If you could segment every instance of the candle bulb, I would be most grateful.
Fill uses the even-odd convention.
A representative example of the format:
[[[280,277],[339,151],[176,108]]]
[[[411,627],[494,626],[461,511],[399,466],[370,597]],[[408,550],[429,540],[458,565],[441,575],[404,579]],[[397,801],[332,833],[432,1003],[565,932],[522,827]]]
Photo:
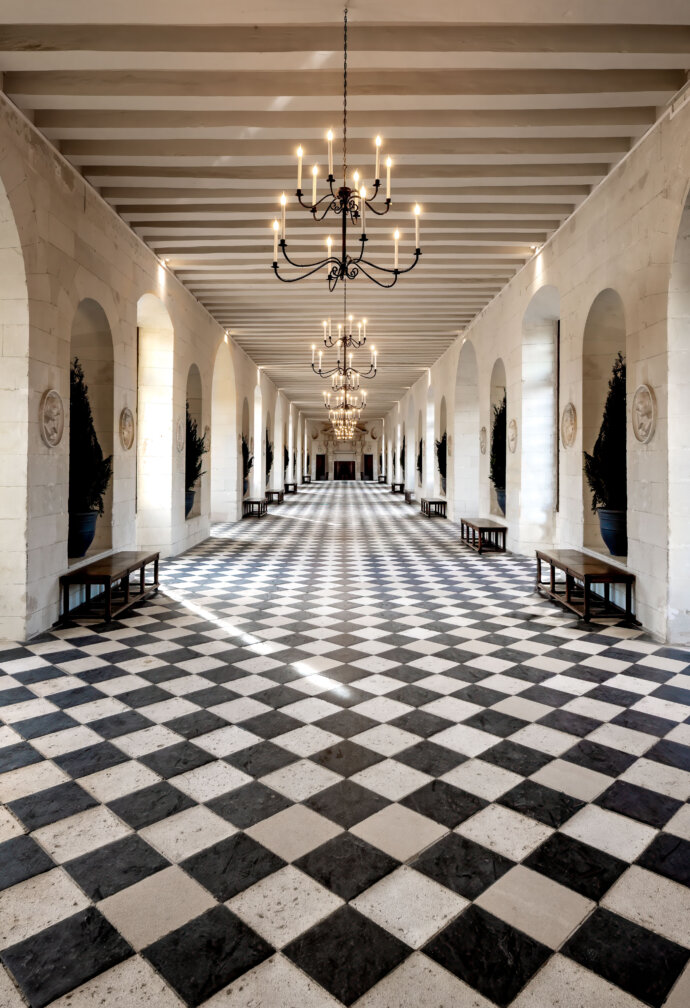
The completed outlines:
[[[328,255],[329,259],[331,257],[332,245],[332,237],[328,236],[326,240]]]
[[[356,190],[358,189],[359,175],[359,173],[356,169],[353,174],[354,188]]]
[[[361,222],[361,226],[362,234],[364,235],[366,231],[365,220],[366,198],[366,188],[362,187],[360,190],[360,202]]]
[[[328,148],[328,166],[329,176],[333,176],[333,133],[330,129],[327,134]]]
[[[400,233],[397,229],[394,233],[394,267],[397,271],[398,268],[399,256],[399,243]]]
[[[387,157],[386,162],[386,167],[387,171],[386,178],[386,199],[389,200],[390,198],[391,184],[390,180],[391,172],[392,161],[390,157]]]
[[[363,331],[363,336],[365,342],[366,340],[366,332],[367,320],[365,317],[362,321]]]
[[[380,180],[380,157],[381,137],[377,136],[375,140],[376,150],[375,180],[378,181]]]
[[[273,223],[274,242],[273,259],[274,263],[277,263],[278,253],[278,238],[279,224],[277,218]]]
[[[318,165],[314,163],[312,170],[312,205],[316,205],[317,187]]]
[[[280,200],[281,206],[281,218],[282,216],[281,225],[281,237],[284,241],[285,237],[286,225],[286,207],[287,199],[285,193],[283,193]]]
[[[328,323],[328,337],[330,343],[332,340],[332,326],[331,319],[329,316]]]
[[[297,150],[298,163],[297,176],[297,189],[301,191],[302,185],[302,168],[303,150],[300,144]]]
[[[421,212],[420,206],[417,203],[414,208],[415,222],[415,248],[419,249],[420,245],[419,238],[419,216]]]

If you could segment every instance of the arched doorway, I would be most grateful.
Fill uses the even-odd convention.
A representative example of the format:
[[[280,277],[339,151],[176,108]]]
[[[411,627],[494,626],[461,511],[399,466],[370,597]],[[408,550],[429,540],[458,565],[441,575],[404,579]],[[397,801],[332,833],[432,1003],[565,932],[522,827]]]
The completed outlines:
[[[163,303],[154,294],[144,294],[137,304],[137,482],[136,498],[137,518],[137,541],[140,549],[155,549],[168,556],[173,544],[174,458],[177,441],[184,447],[184,420],[181,414],[175,423],[173,391],[174,371],[174,333],[171,319]]]
[[[211,399],[211,435],[210,458],[211,494],[211,521],[228,522],[236,520],[239,516],[238,507],[239,490],[238,479],[236,396],[235,376],[231,353],[227,344],[223,341],[219,346],[214,364]]]
[[[203,402],[201,378],[198,366],[193,363],[188,370],[186,385],[185,408],[190,420],[195,427],[199,436],[203,434],[202,418],[203,414]],[[199,479],[194,487],[187,487],[187,477],[185,473],[185,490],[194,490],[194,503],[186,518],[190,520],[200,515],[202,508],[202,488],[203,474]]]
[[[456,522],[462,517],[472,517],[479,514],[480,430],[478,371],[475,349],[471,342],[465,340],[459,354],[456,378],[455,395],[454,432],[451,473],[452,477],[453,515]]]
[[[113,456],[114,438],[114,364],[111,328],[104,310],[97,301],[87,298],[79,302],[72,323],[70,342],[70,366],[74,369],[76,361],[82,370],[97,439],[104,459]],[[70,430],[70,454],[69,458],[70,484],[70,513],[83,511],[83,506],[74,502],[83,499],[84,468],[90,465],[90,459],[75,457],[78,444],[84,445],[78,431]],[[104,512],[97,520],[95,535],[87,555],[102,553],[112,548],[113,502],[113,486],[115,475],[114,470],[108,487],[103,496]],[[80,550],[75,556],[84,555]]]
[[[598,294],[590,308],[584,328],[582,360],[582,442],[584,451],[591,453],[600,431],[613,366],[618,354],[626,355],[626,327],[623,304],[619,294],[610,287]],[[609,552],[600,534],[598,516],[591,510],[592,494],[586,479],[583,466],[582,474],[583,514],[583,546],[608,556]],[[627,456],[627,439],[625,435],[621,439],[620,450],[622,461],[621,469],[625,469],[625,460]]]
[[[530,556],[535,546],[553,544],[558,485],[558,382],[557,365],[560,337],[560,299],[556,286],[543,286],[532,298],[523,317],[522,330],[522,385],[521,428],[518,432],[517,449],[520,459],[520,504],[519,525],[520,551]]]
[[[439,411],[439,416],[437,430],[438,436],[434,444],[435,465],[438,475],[441,495],[445,496],[447,488],[447,470],[448,448],[447,421],[447,408],[445,396],[442,396]],[[441,472],[442,465],[446,467],[444,472]]]
[[[490,498],[490,512],[502,518],[507,513],[509,504],[507,464],[507,412],[508,408],[505,364],[499,357],[495,362],[492,371],[490,385],[490,411],[487,444],[487,452],[489,456]],[[505,510],[502,505],[501,494],[504,494]]]

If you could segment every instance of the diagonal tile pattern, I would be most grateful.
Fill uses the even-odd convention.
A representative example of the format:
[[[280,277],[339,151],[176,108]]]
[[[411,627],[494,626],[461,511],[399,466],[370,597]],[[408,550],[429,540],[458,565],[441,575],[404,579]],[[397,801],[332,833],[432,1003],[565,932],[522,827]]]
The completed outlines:
[[[532,594],[532,563],[508,556],[480,557],[460,547],[455,527],[422,519],[381,487],[362,483],[311,486],[260,521],[217,527],[209,541],[164,565],[164,592],[123,623],[72,627],[0,649],[0,799],[5,804],[0,852],[0,1001],[85,1008],[115,993],[131,1005],[275,1006],[386,1005],[534,1006],[602,1004],[677,1008],[690,981],[690,653],[657,645],[614,621],[584,626]]]

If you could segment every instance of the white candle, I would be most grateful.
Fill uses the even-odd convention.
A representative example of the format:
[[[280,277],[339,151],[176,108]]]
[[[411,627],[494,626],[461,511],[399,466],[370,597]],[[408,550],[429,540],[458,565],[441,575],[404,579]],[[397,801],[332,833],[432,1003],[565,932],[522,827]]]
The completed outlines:
[[[375,140],[376,150],[375,178],[378,182],[380,178],[380,157],[381,137],[377,136]]]
[[[394,267],[397,271],[398,268],[399,256],[399,243],[400,233],[397,229],[394,233]]]
[[[297,150],[298,163],[297,178],[297,189],[301,191],[302,183],[302,168],[303,150],[300,144]]]
[[[386,199],[390,199],[391,184],[390,181],[392,161],[390,157],[387,157],[386,162],[387,173],[386,178]]]
[[[362,323],[363,325],[363,335],[365,342],[366,340],[366,332],[367,320],[368,319],[364,318]]]
[[[323,338],[324,344],[326,343],[327,327],[327,323],[325,320],[323,323]]]
[[[331,236],[328,236],[326,241],[328,253],[328,257],[330,258],[331,257],[332,245],[332,240]]]
[[[331,319],[329,316],[328,323],[328,337],[330,343],[332,339],[332,326]]]
[[[328,166],[329,176],[333,176],[333,133],[330,129],[327,134],[328,148]]]
[[[419,238],[419,216],[421,212],[420,206],[417,203],[414,208],[415,222],[415,248],[419,249],[420,245]]]
[[[321,372],[322,368],[322,351],[319,351],[319,372]]]
[[[315,345],[312,345],[312,365],[314,364],[315,358]]]
[[[312,205],[316,205],[317,186],[318,166],[319,165],[315,164],[312,169]]]
[[[286,205],[287,199],[285,193],[283,193],[280,200],[282,213],[281,216],[281,237],[284,241],[285,238],[286,224]]]
[[[274,242],[273,259],[274,262],[277,262],[278,254],[278,238],[279,224],[277,218],[273,223]]]
[[[360,200],[361,222],[361,226],[362,234],[365,234],[366,230],[365,221],[366,195],[366,188],[362,187],[360,190]]]
[[[358,321],[358,342],[362,343],[361,342],[362,332],[362,323]]]

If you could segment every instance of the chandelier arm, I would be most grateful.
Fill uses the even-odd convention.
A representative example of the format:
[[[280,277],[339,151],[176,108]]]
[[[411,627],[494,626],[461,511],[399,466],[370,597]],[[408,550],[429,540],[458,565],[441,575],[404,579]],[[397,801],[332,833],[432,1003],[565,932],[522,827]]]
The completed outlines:
[[[382,266],[360,257],[351,261],[360,267],[367,276],[371,276],[363,268],[363,264],[379,272],[397,276],[410,272],[417,264],[421,255],[421,249],[416,249],[412,263],[408,267],[400,268],[390,268]]]
[[[303,280],[316,273],[327,264],[328,260],[324,260],[324,261],[308,271],[297,276],[289,277],[285,277],[280,274],[278,264],[274,262],[272,266],[276,276],[280,280],[285,283],[294,283]]]
[[[340,372],[340,368],[338,365],[330,370],[320,370],[312,363],[312,369],[314,373],[323,378],[329,378],[334,374]]]
[[[302,190],[297,190],[296,195],[300,204],[303,208],[307,209],[316,217],[317,210],[324,201],[328,201],[329,205],[326,212],[331,208],[330,204],[337,198],[333,193],[327,193],[318,199],[315,204],[305,202],[302,197],[304,195]],[[319,216],[318,220],[322,220],[324,218]]]
[[[385,200],[384,209],[378,210],[367,198],[366,202],[367,208],[376,215],[381,216],[386,215],[389,211],[391,207],[391,199],[389,198]]]
[[[286,251],[287,244],[284,238],[279,244],[283,253],[284,258],[290,265],[300,269],[309,269],[313,267],[320,268],[330,263],[339,264],[339,260],[333,256],[327,257],[321,260],[307,263],[298,263],[290,258]]]

